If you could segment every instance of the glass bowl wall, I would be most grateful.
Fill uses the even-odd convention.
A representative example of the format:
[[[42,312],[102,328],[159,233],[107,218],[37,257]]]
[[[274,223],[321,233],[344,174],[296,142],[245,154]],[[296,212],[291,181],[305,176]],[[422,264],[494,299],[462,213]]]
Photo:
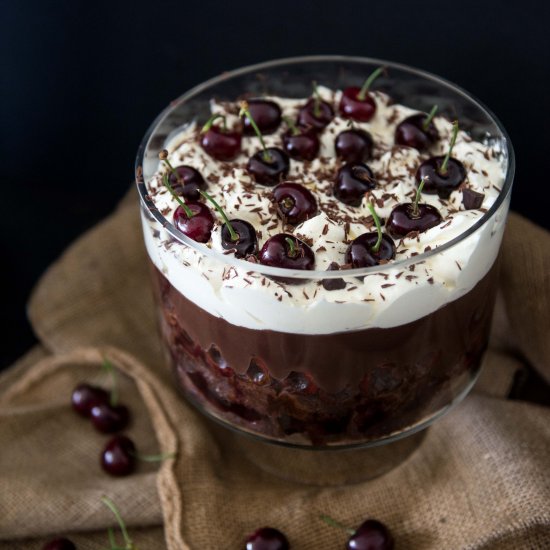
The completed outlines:
[[[513,150],[503,127],[487,109],[463,90],[437,77],[405,66],[369,59],[326,56],[275,61],[226,73],[189,91],[162,112],[146,134],[137,156],[136,179],[140,195],[145,240],[149,254],[163,340],[178,385],[187,399],[212,418],[233,429],[274,443],[305,448],[341,448],[380,445],[420,430],[457,403],[473,386],[487,342],[496,286],[498,252],[504,228],[514,170]],[[253,264],[219,253],[184,236],[155,207],[145,184],[159,169],[158,151],[173,148],[178,131],[194,120],[202,125],[210,115],[210,99],[233,101],[245,94],[303,98],[310,96],[312,80],[334,89],[361,84],[369,73],[382,64],[389,69],[377,82],[376,89],[387,93],[397,102],[425,112],[438,103],[439,114],[458,121],[473,138],[499,149],[506,175],[501,194],[493,206],[467,231],[445,245],[405,261],[360,270],[296,272]],[[421,269],[424,262],[443,263],[458,253],[469,259],[459,288],[449,303],[441,288],[425,287],[424,311],[404,301],[391,306],[400,310],[400,322],[384,320],[368,329],[360,321],[376,315],[370,304],[338,304],[322,297],[306,312],[297,312],[292,293],[313,294],[328,279],[342,278],[349,286],[370,277],[394,277],[397,272]],[[251,290],[248,280],[278,284],[283,277],[282,297]],[[169,241],[172,260],[161,244]]]

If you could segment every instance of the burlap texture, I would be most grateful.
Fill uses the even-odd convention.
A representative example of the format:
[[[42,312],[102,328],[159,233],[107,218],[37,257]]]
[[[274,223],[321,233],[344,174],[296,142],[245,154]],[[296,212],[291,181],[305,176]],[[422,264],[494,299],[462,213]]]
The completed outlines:
[[[114,521],[98,500],[103,493],[114,498],[141,548],[242,549],[245,534],[267,523],[285,531],[294,549],[342,549],[347,535],[322,523],[317,517],[324,512],[353,527],[369,516],[384,521],[394,532],[398,548],[427,549],[450,548],[500,549],[550,548],[550,486],[547,471],[550,443],[550,411],[545,408],[504,399],[524,356],[547,376],[550,372],[549,329],[549,286],[550,236],[519,217],[512,215],[504,246],[502,295],[493,343],[475,392],[456,410],[430,428],[421,446],[400,466],[374,481],[343,487],[321,488],[289,483],[265,473],[245,459],[239,449],[223,443],[209,424],[175,394],[161,356],[135,199],[131,196],[111,217],[77,241],[43,276],[30,302],[29,315],[43,345],[0,378],[0,534],[0,549],[39,548],[38,540],[51,533],[77,532],[71,536],[83,550],[107,547],[104,528]],[[77,381],[96,379],[104,355],[121,370],[121,399],[132,408],[135,418],[129,431],[141,452],[177,451],[177,457],[158,466],[142,465],[130,478],[110,479],[99,468],[98,453],[106,437],[96,433],[86,421],[73,414],[68,405],[71,390]],[[509,332],[505,310],[514,329]]]

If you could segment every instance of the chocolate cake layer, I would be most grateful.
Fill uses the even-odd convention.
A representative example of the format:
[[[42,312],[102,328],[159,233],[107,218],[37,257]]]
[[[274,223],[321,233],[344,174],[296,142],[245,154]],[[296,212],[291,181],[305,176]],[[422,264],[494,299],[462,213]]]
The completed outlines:
[[[488,338],[496,290],[497,265],[468,293],[434,312],[413,322],[390,328],[376,328],[340,333],[317,335],[284,333],[267,330],[254,330],[233,325],[204,311],[178,292],[159,270],[153,267],[156,297],[161,311],[162,334],[171,355],[178,383],[185,393],[216,416],[261,435],[279,439],[289,438],[318,445],[373,439],[401,431],[431,416],[448,404],[467,387],[477,372]]]

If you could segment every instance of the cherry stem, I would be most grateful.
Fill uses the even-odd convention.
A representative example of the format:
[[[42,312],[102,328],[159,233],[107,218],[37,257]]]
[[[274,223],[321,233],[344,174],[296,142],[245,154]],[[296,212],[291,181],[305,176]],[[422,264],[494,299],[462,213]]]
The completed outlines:
[[[426,116],[422,125],[422,130],[427,131],[429,126],[433,119],[438,109],[438,105],[434,105],[427,116]]]
[[[333,527],[335,527],[345,531],[349,534],[351,535],[356,534],[354,530],[335,520],[329,516],[325,515],[320,515],[320,519],[322,520],[329,525]]]
[[[376,253],[379,251],[382,241],[383,234],[382,231],[380,220],[378,216],[375,211],[374,207],[372,203],[368,202],[368,208],[374,220],[377,230],[378,234],[378,238],[375,244],[372,248],[372,251]]]
[[[458,121],[456,119],[453,124],[452,136],[449,149],[439,170],[439,173],[443,175],[447,173],[447,166],[454,146],[456,141],[459,129]]]
[[[217,202],[205,191],[199,190],[199,193],[206,199],[211,202],[217,211],[219,212],[228,228],[232,241],[239,241],[239,236],[232,226],[225,212]]]
[[[294,257],[296,256],[296,246],[293,240],[289,237],[285,237],[285,239],[289,247],[289,257],[293,258]]]
[[[102,365],[102,369],[111,376],[112,382],[112,388],[110,392],[110,397],[109,402],[112,407],[116,406],[118,402],[118,388],[116,371],[112,363],[105,357]]]
[[[300,134],[301,132],[294,122],[289,118],[287,117],[282,117],[285,123],[286,123],[290,130],[293,136],[301,135]]]
[[[132,540],[129,535],[124,522],[117,507],[116,506],[113,501],[106,496],[101,497],[101,502],[107,506],[115,516],[121,530],[126,546],[126,550],[136,550]]]
[[[167,174],[163,174],[163,183],[182,208],[189,219],[195,215],[189,207],[189,206],[184,203],[175,192],[169,182]]]
[[[226,132],[227,130],[226,120],[226,116],[222,114],[218,113],[211,116],[201,129],[201,134],[206,132],[211,129],[212,126],[215,120],[221,118],[223,122],[223,131]]]
[[[362,87],[357,95],[357,100],[364,101],[371,85],[380,75],[384,71],[384,67],[380,67],[372,72],[370,76],[366,80]]]
[[[269,163],[273,162],[272,157],[267,149],[261,132],[258,127],[249,110],[248,102],[242,101],[240,105],[239,117],[246,116],[248,119],[261,143],[263,150],[263,157],[265,162]]]
[[[176,453],[165,453],[154,455],[143,455],[136,453],[130,452],[131,456],[132,456],[141,461],[148,462],[160,462],[164,460],[171,459],[176,457]]]
[[[115,539],[114,532],[112,528],[108,528],[108,533],[109,543],[111,547],[111,550],[117,548],[117,544]]]
[[[166,165],[170,171],[176,178],[179,183],[182,183],[182,179],[178,173],[174,168],[168,159],[168,152],[165,148],[163,150],[159,152],[159,157]]]
[[[317,81],[313,81],[313,92],[314,100],[313,113],[316,118],[319,118],[321,114],[320,108],[320,104],[322,100],[318,91]]]
[[[416,193],[415,199],[413,205],[413,214],[414,216],[418,216],[418,205],[424,185],[425,185],[425,180],[428,178],[422,178]]]

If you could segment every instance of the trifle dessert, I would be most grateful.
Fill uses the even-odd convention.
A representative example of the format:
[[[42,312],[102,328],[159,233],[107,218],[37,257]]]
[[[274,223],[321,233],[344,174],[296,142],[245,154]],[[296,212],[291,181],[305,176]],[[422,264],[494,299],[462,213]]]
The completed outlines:
[[[487,342],[496,289],[497,259],[509,200],[510,150],[498,126],[487,132],[489,122],[471,118],[471,98],[449,101],[448,94],[410,92],[411,103],[392,94],[392,74],[404,71],[398,67],[374,68],[363,62],[349,71],[309,71],[278,79],[270,87],[269,72],[254,85],[253,72],[234,76],[243,88],[199,90],[200,109],[170,117],[188,98],[166,112],[146,140],[138,168],[145,241],[151,264],[162,335],[177,384],[185,397],[209,415],[233,427],[275,442],[308,447],[334,447],[371,444],[419,430],[465,395],[475,380]],[[457,105],[462,101],[469,104],[462,121]],[[231,75],[219,79],[222,88]],[[423,83],[428,77],[413,75]]]

